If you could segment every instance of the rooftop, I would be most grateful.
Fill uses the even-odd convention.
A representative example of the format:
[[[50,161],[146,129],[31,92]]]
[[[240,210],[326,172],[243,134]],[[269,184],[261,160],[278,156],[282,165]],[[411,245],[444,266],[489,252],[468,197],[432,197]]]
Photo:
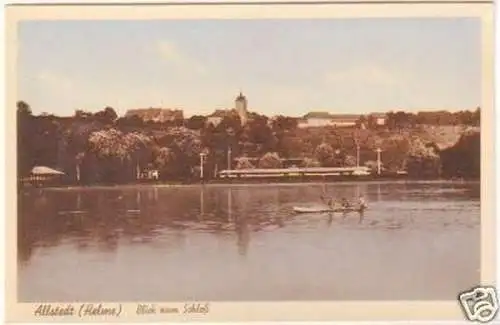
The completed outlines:
[[[246,100],[246,97],[241,93],[243,92],[240,92],[237,98],[235,99],[239,101],[242,100]]]
[[[49,167],[43,166],[36,166],[31,170],[31,174],[34,175],[64,175],[64,173],[60,171],[53,169]]]
[[[232,115],[230,114],[235,114],[235,113],[234,109],[216,109],[216,110],[207,116],[208,117],[219,117],[223,118],[224,117]]]
[[[309,118],[327,119],[342,120],[346,119],[349,120],[357,119],[361,116],[358,114],[332,114],[328,112],[309,112],[302,117],[306,119]]]

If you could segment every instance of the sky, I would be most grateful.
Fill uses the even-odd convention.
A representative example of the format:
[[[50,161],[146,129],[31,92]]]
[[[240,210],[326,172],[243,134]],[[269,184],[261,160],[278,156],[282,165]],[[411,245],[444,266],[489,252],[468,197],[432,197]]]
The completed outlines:
[[[207,20],[53,21],[30,21],[20,23],[18,42],[18,99],[28,102],[35,114],[45,112],[68,117],[77,109],[95,112],[111,105],[122,116],[128,109],[155,107],[184,109],[185,116],[210,113],[216,109],[232,108],[236,97],[241,90],[248,99],[249,110],[270,116],[280,114],[299,117],[310,111],[327,111],[333,113],[357,113],[380,112],[401,109],[412,111],[436,109],[460,110],[480,107],[481,91],[481,65],[480,22],[473,18],[364,18],[360,19]]]

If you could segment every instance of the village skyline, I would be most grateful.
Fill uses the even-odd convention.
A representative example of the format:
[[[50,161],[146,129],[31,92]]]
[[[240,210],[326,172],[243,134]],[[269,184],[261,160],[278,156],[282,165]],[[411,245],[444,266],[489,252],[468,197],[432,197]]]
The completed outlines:
[[[121,115],[114,107],[107,106],[98,111],[93,111],[77,109],[71,116],[58,116],[44,111],[38,116],[53,116],[64,119],[75,118],[79,119],[88,117],[105,115],[112,119],[132,119],[137,118],[143,122],[162,123],[184,124],[189,121],[199,121],[203,120],[205,124],[212,124],[215,128],[226,117],[237,116],[242,126],[246,124],[257,116],[265,117],[270,125],[275,121],[283,118],[295,121],[298,128],[324,127],[357,127],[366,128],[368,124],[382,126],[386,126],[389,120],[393,122],[397,119],[410,123],[423,123],[451,125],[460,124],[467,121],[479,112],[481,106],[457,110],[432,109],[413,112],[402,109],[362,113],[346,113],[323,110],[310,111],[300,116],[291,116],[282,112],[268,116],[248,107],[248,99],[241,91],[235,99],[232,107],[221,109],[214,109],[211,113],[186,115],[182,109],[154,107],[129,109]],[[33,115],[33,110],[29,103],[22,101],[17,102],[18,107],[24,107]]]
[[[239,94],[245,96],[247,103],[246,109],[248,113],[253,113],[269,117],[283,116],[300,119],[305,118],[310,115],[321,115],[328,114],[334,116],[341,115],[362,116],[382,114],[386,114],[392,112],[403,112],[415,114],[422,112],[443,112],[456,113],[462,111],[473,111],[482,105],[479,104],[468,107],[432,107],[406,108],[400,106],[368,110],[354,110],[333,108],[319,107],[301,110],[297,115],[289,114],[285,111],[283,112],[275,111],[265,112],[253,107],[244,92],[240,90]],[[110,105],[105,105],[101,107],[84,108],[80,107],[70,110],[65,114],[57,114],[53,112],[32,106],[30,102],[20,99],[28,104],[33,114],[38,115],[52,115],[62,117],[69,117],[74,116],[77,112],[96,113],[107,107],[113,108],[119,116],[127,116],[134,112],[150,110],[157,110],[167,112],[174,114],[182,114],[182,118],[190,118],[194,116],[212,116],[224,111],[229,111],[235,109],[235,104],[234,99],[237,93],[234,93],[231,101],[225,106],[200,109],[197,111],[186,109],[182,106],[174,106],[162,103],[158,105],[153,105],[138,107],[114,107]]]
[[[36,115],[43,112],[60,116],[71,116],[76,109],[97,111],[107,106],[113,107],[120,116],[130,109],[156,107],[183,109],[185,116],[207,115],[218,109],[232,108],[234,97],[241,90],[249,98],[249,110],[268,116],[280,114],[299,117],[313,111],[360,114],[401,109],[412,112],[423,110],[461,110],[478,106],[481,101],[480,25],[477,20],[465,18],[440,18],[370,19],[217,21],[213,20],[179,21],[39,21],[23,22],[19,24],[18,98],[29,103]]]

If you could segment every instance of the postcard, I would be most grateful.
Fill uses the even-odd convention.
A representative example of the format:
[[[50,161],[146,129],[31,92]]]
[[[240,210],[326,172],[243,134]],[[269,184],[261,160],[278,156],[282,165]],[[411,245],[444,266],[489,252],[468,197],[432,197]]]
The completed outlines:
[[[495,283],[494,177],[493,142],[493,19],[492,2],[459,3],[375,2],[258,3],[65,5],[15,5],[7,7],[7,140],[9,177],[7,187],[7,321],[16,322],[341,321],[491,321],[497,316],[498,301]]]

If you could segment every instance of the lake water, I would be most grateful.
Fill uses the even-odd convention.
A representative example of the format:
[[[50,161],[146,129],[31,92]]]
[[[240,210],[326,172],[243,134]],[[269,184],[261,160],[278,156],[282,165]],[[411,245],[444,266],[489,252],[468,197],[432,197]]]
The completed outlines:
[[[480,183],[424,182],[400,183],[351,183],[265,185],[145,186],[31,190],[21,195],[18,222],[18,299],[23,302],[62,301],[186,301],[301,300],[369,300],[456,299],[457,293],[479,283],[480,275]],[[293,206],[321,205],[320,196],[324,187],[331,196],[353,198],[364,194],[370,208],[363,214],[293,214]]]

